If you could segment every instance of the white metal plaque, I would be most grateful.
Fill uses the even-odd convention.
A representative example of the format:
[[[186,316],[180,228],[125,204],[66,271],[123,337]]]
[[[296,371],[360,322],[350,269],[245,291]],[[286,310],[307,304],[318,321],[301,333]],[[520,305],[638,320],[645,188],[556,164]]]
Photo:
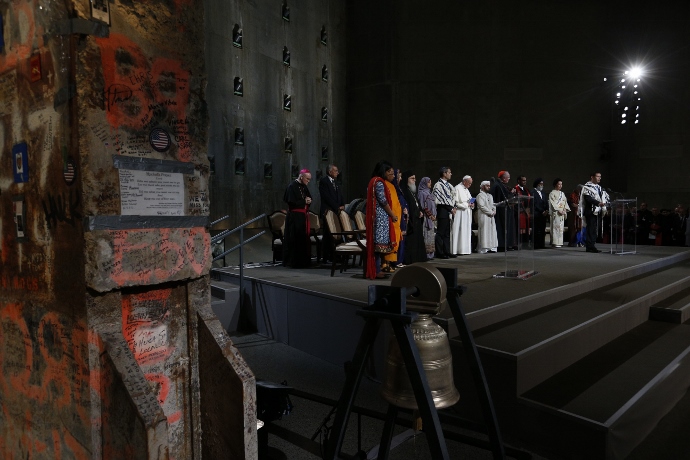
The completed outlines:
[[[184,187],[183,174],[152,171],[146,171],[123,169],[119,169],[121,208],[121,215],[175,216],[184,216]]]

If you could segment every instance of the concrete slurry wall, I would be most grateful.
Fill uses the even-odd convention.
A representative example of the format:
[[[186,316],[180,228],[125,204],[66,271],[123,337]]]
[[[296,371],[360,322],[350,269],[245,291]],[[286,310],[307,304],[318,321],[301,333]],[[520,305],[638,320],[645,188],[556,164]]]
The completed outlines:
[[[232,228],[261,214],[284,208],[283,194],[295,171],[308,167],[314,176],[309,188],[315,200],[311,210],[318,210],[319,202],[317,179],[332,161],[339,166],[344,178],[352,172],[348,169],[345,145],[345,87],[346,83],[345,58],[345,1],[302,0],[274,1],[204,0],[205,9],[210,12],[205,18],[206,57],[208,64],[207,100],[210,120],[208,154],[215,162],[215,174],[211,179],[211,220],[230,214],[230,219],[215,228]],[[233,45],[233,29],[242,28],[242,48]],[[234,90],[235,78],[242,78],[243,94],[238,96]],[[283,110],[284,95],[291,95],[291,111]],[[236,143],[235,129],[243,129],[243,143]],[[286,47],[290,54],[290,66],[283,63],[283,52]],[[282,18],[282,5],[289,7],[289,22]],[[285,138],[292,138],[292,152],[285,152]],[[236,170],[236,161],[244,162],[242,173]],[[321,78],[324,65],[328,71],[327,82]],[[265,173],[265,164],[270,164],[270,178]],[[324,106],[328,112],[326,120],[321,117]],[[321,42],[323,28],[326,34],[326,44]]]
[[[206,112],[204,96],[203,7],[195,0],[139,2],[42,2],[24,0],[0,4],[4,31],[0,64],[0,160],[7,166],[0,174],[0,458],[200,458],[204,443],[214,443],[210,433],[203,437],[199,378],[209,371],[199,366],[200,345],[232,357],[223,364],[225,374],[236,375],[242,385],[225,408],[242,419],[236,430],[220,425],[227,442],[247,453],[236,458],[255,458],[256,431],[245,433],[245,426],[255,426],[253,376],[219,332],[202,344],[197,337],[198,311],[211,303],[208,285],[210,237],[205,227],[209,210]]]
[[[478,194],[480,181],[495,178],[500,170],[510,170],[513,186],[519,173],[527,176],[529,188],[537,177],[544,179],[547,192],[556,177],[562,178],[564,191],[572,191],[578,183],[585,183],[594,169],[603,173],[602,186],[662,207],[690,202],[685,173],[690,166],[688,123],[689,119],[686,75],[690,69],[687,6],[681,2],[666,2],[652,12],[642,1],[628,2],[624,8],[615,3],[584,0],[573,10],[567,3],[534,1],[462,2],[445,1],[426,3],[410,0],[353,0],[348,3],[347,71],[348,79],[348,161],[359,166],[348,175],[347,185],[351,196],[363,195],[373,166],[381,157],[415,172],[418,180],[426,175],[437,181],[439,166],[452,167],[454,185],[467,173],[475,178],[471,193]],[[640,124],[634,125],[635,113],[630,113],[625,125],[614,102],[621,77],[634,65],[643,65],[646,71],[641,78]]]

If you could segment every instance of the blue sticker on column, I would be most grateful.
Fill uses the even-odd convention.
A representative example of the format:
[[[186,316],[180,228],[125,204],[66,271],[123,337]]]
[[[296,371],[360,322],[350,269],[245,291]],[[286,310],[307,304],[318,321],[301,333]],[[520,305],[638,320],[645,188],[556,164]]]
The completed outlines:
[[[20,183],[27,182],[29,177],[29,172],[27,148],[27,144],[25,142],[14,145],[12,149],[12,159],[14,179],[14,183]]]
[[[4,19],[2,14],[0,14],[0,52],[3,51],[4,51],[4,32],[3,23]]]

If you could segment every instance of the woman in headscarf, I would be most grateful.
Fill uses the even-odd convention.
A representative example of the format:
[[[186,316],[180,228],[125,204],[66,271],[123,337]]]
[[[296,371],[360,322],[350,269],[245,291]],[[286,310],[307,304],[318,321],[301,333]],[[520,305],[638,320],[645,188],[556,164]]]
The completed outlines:
[[[403,173],[400,183],[404,198],[409,208],[407,227],[405,238],[404,264],[408,265],[417,262],[423,262],[427,260],[423,237],[424,213],[417,197],[416,177],[412,171],[408,170]]]
[[[392,196],[392,209],[395,214],[402,217],[394,225],[396,234],[397,248],[397,252],[386,255],[385,259],[388,261],[391,268],[387,271],[391,271],[400,266],[403,266],[405,248],[404,241],[406,236],[409,212],[408,204],[404,197],[402,190],[400,186],[402,175],[401,169],[394,169],[394,178],[391,183],[395,192],[395,197]]]
[[[561,191],[562,187],[562,181],[558,178],[556,178],[553,183],[554,190],[551,191],[549,195],[549,203],[551,218],[550,235],[551,233],[551,246],[558,248],[563,246],[563,237],[564,223],[566,218],[567,212],[571,210],[568,205],[566,195]]]
[[[366,248],[367,252],[365,274],[368,279],[382,278],[386,277],[381,271],[382,260],[384,255],[394,252],[398,243],[395,238],[394,225],[399,219],[399,215],[395,215],[390,205],[392,201],[391,193],[385,183],[393,180],[394,174],[392,166],[387,161],[380,161],[375,167],[370,181],[367,188],[366,211],[366,229],[367,243]]]
[[[435,234],[436,208],[435,201],[432,194],[431,181],[430,177],[423,177],[419,184],[418,191],[418,199],[420,207],[424,213],[423,236],[427,257],[429,259],[433,259],[435,250]]]

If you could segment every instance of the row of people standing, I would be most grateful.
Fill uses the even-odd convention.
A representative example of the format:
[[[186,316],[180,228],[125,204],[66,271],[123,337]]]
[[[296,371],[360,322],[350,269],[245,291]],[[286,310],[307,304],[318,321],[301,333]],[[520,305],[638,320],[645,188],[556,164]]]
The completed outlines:
[[[396,170],[385,160],[376,165],[367,189],[366,209],[367,233],[367,278],[384,277],[383,271],[392,271],[396,266],[438,258],[445,259],[471,253],[473,210],[477,208],[478,234],[477,252],[482,253],[516,249],[518,244],[526,244],[534,231],[535,249],[544,248],[546,220],[550,216],[552,246],[563,246],[563,232],[566,216],[572,209],[562,189],[562,180],[556,179],[553,183],[554,188],[546,199],[543,190],[543,180],[537,179],[531,192],[526,186],[526,176],[519,176],[517,186],[509,187],[510,175],[509,171],[499,171],[498,179],[492,187],[489,181],[482,182],[476,200],[470,193],[473,178],[467,174],[455,188],[449,183],[453,173],[449,167],[442,167],[439,172],[439,179],[433,186],[430,177],[423,177],[417,189],[414,172]],[[311,173],[305,168],[286,190],[284,200],[288,205],[288,215],[286,221],[283,265],[303,267],[311,264],[308,211],[312,198],[307,186],[311,179]],[[329,209],[337,214],[344,209],[344,197],[337,184],[338,168],[330,164],[326,175],[318,182],[321,199],[321,217]],[[597,185],[602,175],[595,173],[585,187],[600,194],[601,188]],[[324,259],[334,256],[328,252],[331,245],[325,244]],[[594,199],[584,192],[585,201]]]
[[[424,246],[424,216],[423,209],[417,194],[416,177],[411,170],[403,172],[399,169],[395,169],[388,161],[380,161],[375,167],[370,181],[367,187],[366,210],[365,216],[366,220],[367,252],[365,274],[368,279],[384,278],[386,274],[403,265],[426,260]]]
[[[519,245],[525,248],[529,247],[532,236],[534,240],[533,246],[535,250],[545,248],[547,220],[550,224],[551,247],[561,247],[564,243],[563,234],[568,213],[572,211],[566,196],[562,191],[563,183],[559,177],[553,181],[553,188],[547,195],[544,189],[544,181],[540,177],[534,181],[532,190],[528,189],[526,176],[520,175],[515,186],[510,186],[510,172],[501,170],[498,174],[498,179],[491,189],[491,194],[499,210],[497,216],[498,240],[498,251],[517,250]]]
[[[499,251],[518,249],[518,245],[530,248],[530,239],[534,239],[534,249],[541,249],[545,247],[547,220],[550,226],[551,246],[558,248],[567,243],[563,233],[567,222],[570,232],[567,241],[569,246],[586,246],[588,252],[600,252],[594,247],[601,218],[605,215],[609,197],[599,184],[601,177],[600,173],[593,173],[585,186],[581,185],[568,196],[562,191],[563,183],[560,178],[553,179],[553,189],[546,196],[543,179],[539,178],[534,181],[532,191],[527,188],[527,177],[520,175],[515,186],[509,186],[510,176],[509,171],[500,171],[496,182],[491,189],[491,194],[498,208],[497,221]],[[589,244],[580,229],[588,226]],[[583,225],[583,221],[591,223]]]

